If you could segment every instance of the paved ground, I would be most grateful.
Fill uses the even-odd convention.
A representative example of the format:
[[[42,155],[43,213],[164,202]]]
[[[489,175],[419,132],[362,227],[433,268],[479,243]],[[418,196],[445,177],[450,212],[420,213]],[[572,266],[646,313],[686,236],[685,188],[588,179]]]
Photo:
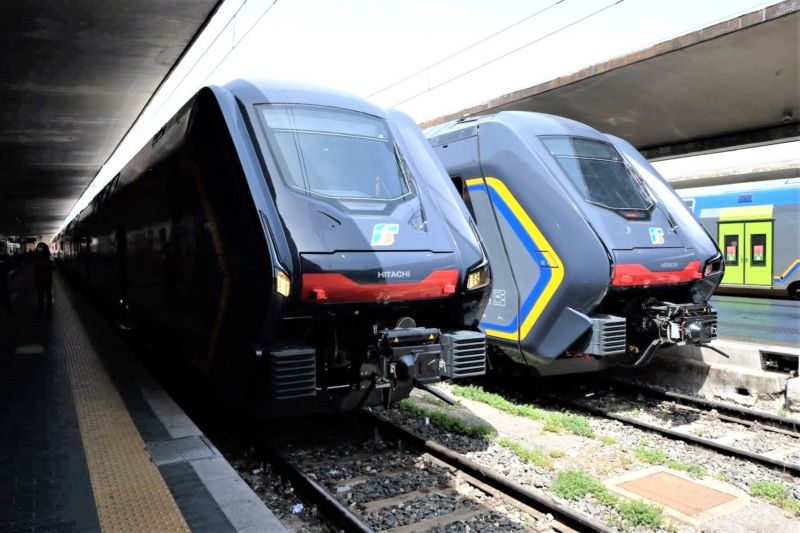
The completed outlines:
[[[777,300],[747,297],[715,296],[711,301],[718,314],[719,335],[721,339],[800,348],[800,301],[784,300]]]

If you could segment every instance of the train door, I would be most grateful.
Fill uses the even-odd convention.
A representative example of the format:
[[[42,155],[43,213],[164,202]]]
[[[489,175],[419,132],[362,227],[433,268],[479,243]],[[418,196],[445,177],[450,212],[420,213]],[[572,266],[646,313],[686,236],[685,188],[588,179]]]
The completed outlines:
[[[719,241],[725,257],[725,274],[721,284],[772,286],[772,259],[773,221],[726,222],[721,222],[719,229]]]
[[[744,264],[742,251],[744,232],[744,223],[720,223],[719,228],[719,243],[724,255],[725,261],[725,272],[721,284],[744,284]]]
[[[745,242],[746,250],[744,283],[750,285],[756,285],[771,286],[772,282],[772,221],[745,222]]]

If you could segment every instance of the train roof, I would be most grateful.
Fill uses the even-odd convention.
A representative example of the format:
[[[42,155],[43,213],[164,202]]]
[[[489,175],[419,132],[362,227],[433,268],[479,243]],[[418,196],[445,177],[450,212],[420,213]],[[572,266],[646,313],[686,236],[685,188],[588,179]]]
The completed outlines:
[[[505,111],[494,114],[465,117],[426,129],[424,133],[433,145],[437,145],[436,138],[451,138],[455,133],[473,129],[475,133],[480,125],[493,122],[507,125],[523,131],[529,131],[534,135],[564,135],[585,136],[602,139],[610,142],[609,138],[601,132],[583,123],[567,118],[545,113],[517,111]],[[464,138],[468,136],[465,132],[456,138]]]
[[[261,103],[284,104],[300,104],[324,106],[347,109],[382,117],[387,117],[387,111],[359,96],[340,90],[303,83],[282,80],[260,79],[236,79],[224,85],[226,89],[236,96],[241,102],[247,105],[253,105]]]

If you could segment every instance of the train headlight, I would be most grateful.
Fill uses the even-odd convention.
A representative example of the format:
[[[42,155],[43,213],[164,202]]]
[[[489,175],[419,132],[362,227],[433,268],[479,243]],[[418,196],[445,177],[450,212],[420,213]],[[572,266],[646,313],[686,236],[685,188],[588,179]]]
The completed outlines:
[[[704,270],[704,277],[710,276],[720,272],[722,268],[722,258],[721,254],[717,253],[713,258],[706,263]]]
[[[483,262],[468,272],[466,283],[466,290],[473,290],[487,286],[491,281],[489,262]]]
[[[479,262],[468,269],[465,287],[467,291],[478,289],[489,285],[491,281],[490,266],[480,234],[471,217],[469,222],[475,238],[479,245],[482,258]]]
[[[291,288],[291,283],[289,277],[282,271],[277,271],[277,274],[275,278],[275,291],[285,297],[289,296]]]

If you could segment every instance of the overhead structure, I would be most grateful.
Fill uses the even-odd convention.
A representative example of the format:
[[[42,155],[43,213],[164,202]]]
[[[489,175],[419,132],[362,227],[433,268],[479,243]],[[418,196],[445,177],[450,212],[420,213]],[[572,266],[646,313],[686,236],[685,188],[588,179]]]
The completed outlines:
[[[50,236],[60,225],[169,73],[220,5],[222,0],[142,0],[134,2],[109,2],[105,0],[86,0],[78,3],[48,0],[33,2],[3,2],[0,6],[0,23],[5,43],[0,56],[0,235]]]
[[[187,48],[221,4],[222,0],[146,0],[131,2],[41,0],[37,2],[3,2],[0,6],[0,25],[6,37],[0,60],[0,235],[49,236],[55,232]],[[526,109],[566,116],[629,140],[650,159],[662,158],[800,138],[800,74],[798,70],[800,43],[800,3],[790,0],[660,44],[633,54],[602,63],[574,74],[509,94],[430,122],[428,126],[470,114],[490,113],[506,109]]]
[[[607,61],[545,83],[510,93],[422,124],[426,128],[466,116],[512,110],[544,112],[578,120],[599,130],[628,140],[650,160],[800,139],[800,3],[793,0],[780,3],[655,45],[628,55]]]

